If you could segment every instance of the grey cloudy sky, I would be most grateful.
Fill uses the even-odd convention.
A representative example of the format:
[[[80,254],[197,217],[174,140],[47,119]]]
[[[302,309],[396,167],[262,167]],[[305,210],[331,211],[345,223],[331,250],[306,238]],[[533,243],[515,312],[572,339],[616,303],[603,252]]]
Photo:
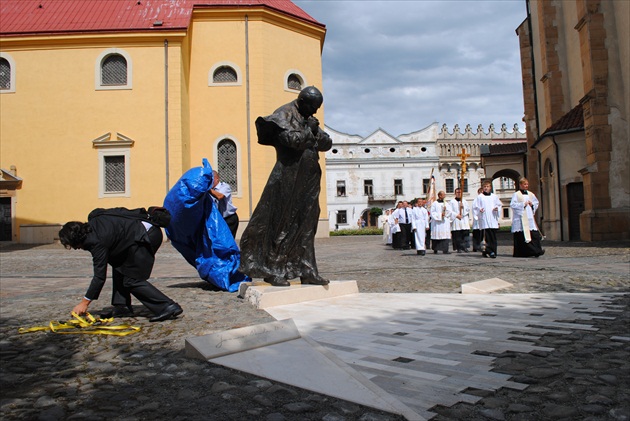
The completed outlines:
[[[448,125],[450,132],[456,123],[462,129],[469,123],[475,132],[480,123],[486,129],[493,122],[497,131],[504,122],[510,130],[515,123],[524,132],[520,54],[516,29],[526,17],[525,0],[380,0],[293,0],[297,5],[327,27],[322,60],[326,125],[340,132],[365,136],[380,128],[395,136],[420,130],[434,122]]]

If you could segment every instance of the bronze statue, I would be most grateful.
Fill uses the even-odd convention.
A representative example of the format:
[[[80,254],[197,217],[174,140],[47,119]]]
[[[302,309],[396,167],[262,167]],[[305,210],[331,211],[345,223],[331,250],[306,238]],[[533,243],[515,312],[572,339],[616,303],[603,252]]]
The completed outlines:
[[[311,86],[302,90],[297,99],[280,107],[270,116],[257,118],[256,123],[259,144],[276,147],[277,160],[251,219],[241,238],[241,265],[239,270],[253,278],[261,278],[275,286],[290,286],[289,280],[299,277],[302,284],[327,285],[329,281],[319,276],[314,251],[314,242],[320,211],[319,200],[321,171],[318,152],[330,150],[333,141],[319,126],[319,121],[313,116],[323,103],[323,96],[317,88]]]

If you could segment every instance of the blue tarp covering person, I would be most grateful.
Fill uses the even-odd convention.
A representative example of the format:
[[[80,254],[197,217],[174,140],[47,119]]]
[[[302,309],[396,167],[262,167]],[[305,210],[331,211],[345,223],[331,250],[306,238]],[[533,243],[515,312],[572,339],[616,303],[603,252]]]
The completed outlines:
[[[241,282],[251,281],[250,278],[238,271],[240,263],[240,251],[228,227],[213,201],[207,192],[213,186],[213,171],[208,161],[204,157],[203,166],[190,169],[179,179],[166,196],[163,206],[168,209],[172,216],[170,224],[165,230],[173,245],[191,265],[197,269],[200,277],[221,289],[231,292],[237,291]]]

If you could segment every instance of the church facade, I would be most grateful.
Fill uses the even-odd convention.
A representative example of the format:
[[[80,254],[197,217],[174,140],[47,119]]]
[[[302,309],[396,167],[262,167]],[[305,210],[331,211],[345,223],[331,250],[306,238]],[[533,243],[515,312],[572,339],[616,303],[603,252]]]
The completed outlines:
[[[233,188],[233,198],[244,228],[260,196],[276,159],[274,147],[258,145],[254,123],[258,116],[271,114],[276,108],[297,98],[299,91],[310,84],[322,88],[321,56],[326,28],[290,1],[134,0],[105,1],[95,0],[3,0],[0,4],[0,169],[0,203],[3,213],[0,241],[39,243],[52,242],[64,221],[85,219],[92,208],[124,207],[131,208],[161,205],[168,190],[188,168],[200,166],[205,157]],[[321,195],[321,232],[327,233],[325,195]],[[316,116],[323,122],[323,107]]]
[[[510,131],[504,124],[497,133],[493,124],[486,131],[480,124],[475,131],[469,124],[462,132],[457,124],[450,131],[447,126],[434,123],[413,133],[394,136],[380,128],[366,137],[343,133],[329,127],[325,128],[333,140],[333,147],[326,154],[328,217],[331,230],[359,228],[361,218],[369,226],[376,225],[376,218],[369,212],[375,208],[381,211],[395,207],[398,201],[409,201],[419,197],[426,197],[433,176],[437,191],[444,190],[450,200],[454,195],[454,190],[462,184],[462,153],[466,153],[466,171],[463,176],[464,184],[463,198],[471,202],[476,196],[478,189],[487,175],[481,164],[483,149],[491,145],[512,145],[525,143],[525,134],[518,131],[517,124]],[[504,202],[505,207],[501,223],[511,225],[509,202],[515,188],[514,177],[498,175],[492,177],[494,190]]]
[[[527,163],[530,186],[541,200],[541,225],[548,239],[570,241],[630,240],[630,2],[613,0],[527,0],[528,17],[517,29],[520,43],[527,140],[529,147]]]

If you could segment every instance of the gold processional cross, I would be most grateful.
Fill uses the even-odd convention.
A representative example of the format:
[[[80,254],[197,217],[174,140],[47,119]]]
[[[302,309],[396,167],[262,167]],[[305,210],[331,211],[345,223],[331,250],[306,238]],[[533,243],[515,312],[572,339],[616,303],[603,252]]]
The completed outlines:
[[[461,158],[461,169],[460,186],[461,190],[462,188],[462,194],[464,190],[464,184],[465,174],[467,170],[466,158],[470,157],[471,155],[466,153],[466,149],[462,147],[462,153],[457,155],[457,156]]]

